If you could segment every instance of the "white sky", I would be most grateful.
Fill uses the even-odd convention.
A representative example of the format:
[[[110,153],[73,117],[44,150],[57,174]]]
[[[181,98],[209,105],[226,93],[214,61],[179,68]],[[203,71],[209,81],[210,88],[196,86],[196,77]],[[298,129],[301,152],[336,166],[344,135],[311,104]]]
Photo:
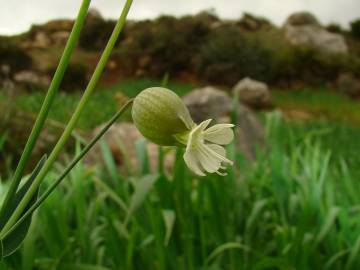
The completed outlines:
[[[312,12],[322,23],[327,24],[331,22],[335,22],[340,23],[343,27],[348,27],[350,21],[360,17],[360,0],[135,0],[128,17],[135,19],[154,18],[161,14],[170,14],[175,15],[194,14],[204,9],[214,8],[219,16],[223,18],[239,18],[243,12],[249,12],[257,15],[266,17],[276,24],[281,25],[288,16],[293,12],[306,10]],[[55,18],[74,18],[82,0],[0,0],[0,34],[10,34],[19,33],[27,30],[33,23],[42,23]],[[104,17],[112,18],[116,18],[121,10],[124,0],[93,0],[91,6],[96,8],[102,13]]]

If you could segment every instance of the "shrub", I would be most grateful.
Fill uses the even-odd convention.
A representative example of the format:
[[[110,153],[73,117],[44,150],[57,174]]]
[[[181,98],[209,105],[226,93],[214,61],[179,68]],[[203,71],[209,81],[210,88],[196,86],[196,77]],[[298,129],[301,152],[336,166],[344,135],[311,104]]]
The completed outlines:
[[[256,35],[246,34],[241,33],[237,28],[222,27],[214,31],[210,36],[208,40],[202,47],[199,55],[198,70],[201,75],[211,82],[230,85],[234,84],[240,79],[247,76],[262,81],[269,82],[273,80],[276,74],[276,62],[274,54],[258,39]]]
[[[288,53],[287,57],[285,57],[278,75],[280,79],[285,79],[291,82],[301,81],[306,84],[321,86],[327,82],[336,79],[337,75],[347,67],[347,58],[344,56],[339,57],[338,55],[324,55],[308,47],[294,46]]]
[[[71,92],[76,90],[83,89],[86,87],[87,81],[87,68],[85,65],[78,63],[70,63],[65,73],[63,80],[61,84],[61,89],[67,92]],[[55,68],[53,68],[49,71],[49,75],[53,75],[55,71]]]
[[[11,69],[12,74],[13,73],[20,70],[28,69],[30,68],[32,64],[32,60],[30,56],[13,41],[9,38],[4,37],[0,37],[0,66],[4,65],[8,65]]]
[[[340,27],[342,26],[336,23],[333,23],[329,24],[326,28],[329,32],[336,33],[342,33],[343,31],[342,27]]]
[[[95,51],[98,50],[102,50],[105,46],[112,32],[116,22],[111,20],[105,20],[100,17],[94,17],[92,16],[87,20],[79,39],[79,46],[86,50],[91,50]]]
[[[354,37],[358,39],[360,39],[360,19],[358,19],[356,20],[351,22],[350,24],[351,28],[351,32]]]
[[[210,31],[210,27],[207,20],[202,15],[198,17],[187,16],[179,19],[169,16],[162,16],[153,22],[147,21],[140,22],[133,25],[129,31],[131,38],[128,38],[117,51],[117,56],[126,68],[135,72],[139,69],[143,70],[146,74],[157,77],[161,77],[166,73],[177,74],[183,71],[192,71],[195,56],[201,45],[204,41]]]

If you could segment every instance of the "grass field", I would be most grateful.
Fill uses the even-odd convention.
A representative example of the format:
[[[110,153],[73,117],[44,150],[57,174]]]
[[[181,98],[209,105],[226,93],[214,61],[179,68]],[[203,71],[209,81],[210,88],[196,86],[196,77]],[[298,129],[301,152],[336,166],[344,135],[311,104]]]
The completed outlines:
[[[102,87],[98,87],[90,100],[88,105],[84,111],[77,128],[84,129],[88,129],[93,128],[105,122],[112,117],[121,106],[117,101],[116,94],[121,93],[129,97],[134,97],[142,90],[148,87],[157,86],[161,86],[161,81],[149,79],[144,79],[140,80],[132,80],[121,82],[111,86]],[[54,120],[64,123],[68,121],[78,102],[81,96],[81,91],[77,91],[69,94],[61,92],[57,95],[54,104],[51,109],[49,117]],[[16,107],[22,111],[36,115],[40,108],[45,95],[45,91],[36,91],[29,94],[23,94],[16,97],[14,103]],[[170,82],[168,87],[180,95],[183,95],[193,89],[192,85],[174,82]],[[126,115],[125,119],[130,120],[130,115]],[[0,101],[5,99],[5,97],[0,95]]]
[[[360,269],[360,189],[349,165],[340,157],[335,156],[330,150],[322,148],[319,136],[304,133],[298,137],[294,137],[298,132],[273,115],[267,121],[268,141],[272,151],[260,153],[256,162],[251,165],[242,162],[243,158],[231,145],[229,149],[236,164],[226,177],[210,176],[199,178],[191,174],[185,166],[179,150],[172,175],[166,175],[159,171],[150,174],[145,151],[139,151],[139,159],[144,161],[136,174],[125,178],[119,174],[105,146],[102,151],[106,161],[106,167],[89,168],[80,164],[41,208],[36,217],[30,233],[21,249],[14,255],[2,263],[2,269],[155,269],[211,270],[228,269]],[[52,181],[62,167],[59,163],[47,182]]]
[[[80,164],[46,202],[37,213],[29,235],[20,250],[0,264],[0,269],[55,269],[104,270],[108,269],[131,270],[204,270],[273,269],[360,269],[360,158],[358,154],[360,147],[360,129],[358,123],[359,104],[334,93],[327,94],[323,91],[305,90],[298,92],[273,91],[274,104],[285,112],[290,109],[304,111],[312,116],[307,121],[284,120],[276,113],[267,113],[263,119],[267,132],[268,149],[259,153],[256,162],[248,164],[232,144],[228,149],[235,164],[226,177],[211,175],[199,178],[190,173],[183,162],[181,150],[178,150],[171,175],[163,173],[162,169],[150,172],[147,154],[140,142],[137,153],[141,164],[129,177],[120,174],[106,145],[102,145],[102,155],[106,164],[90,167]],[[148,86],[159,85],[159,81],[144,80],[121,83],[107,90],[99,88],[79,126],[84,129],[92,128],[109,118],[117,107],[114,96],[121,89],[127,96],[133,96],[140,90]],[[59,95],[51,115],[55,120],[64,121],[74,106],[80,94]],[[35,93],[16,98],[16,105],[28,112],[36,112],[43,94]],[[169,86],[181,94],[191,90],[192,86],[175,83]],[[59,162],[47,180],[49,184],[62,170],[63,164]],[[7,187],[3,182],[0,186],[0,199]],[[68,153],[69,159],[76,153]]]

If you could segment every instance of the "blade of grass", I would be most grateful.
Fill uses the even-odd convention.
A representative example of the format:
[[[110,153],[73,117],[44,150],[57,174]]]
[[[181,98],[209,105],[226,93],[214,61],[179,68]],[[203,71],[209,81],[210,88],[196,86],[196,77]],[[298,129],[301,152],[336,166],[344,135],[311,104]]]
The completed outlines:
[[[25,146],[12,180],[8,191],[0,212],[0,217],[4,216],[4,213],[16,192],[21,180],[25,168],[43,126],[48,115],[49,111],[64,75],[66,69],[69,63],[73,51],[79,38],[81,30],[84,24],[88,8],[90,4],[90,0],[83,0],[76,20],[60,61],[48,90],[48,91],[29,137]]]
[[[17,227],[30,215],[37,209],[40,205],[52,192],[61,182],[75,166],[83,157],[95,144],[105,133],[117,120],[131,104],[133,100],[130,100],[120,109],[106,125],[79,154],[67,167],[64,171],[54,183],[44,192],[33,206],[17,221],[15,225],[11,227],[11,229],[4,234],[1,238],[3,238],[10,233]]]
[[[81,115],[81,114],[98,82],[117,40],[125,24],[128,12],[133,1],[131,0],[127,0],[110,38],[105,48],[87,87],[79,103],[65,129],[50,155],[47,161],[37,177],[26,195],[20,203],[18,207],[0,233],[0,237],[15,224],[17,220],[20,216],[23,210],[34,193],[40,185],[42,181],[51,168],[63,148],[71,135],[72,132]]]

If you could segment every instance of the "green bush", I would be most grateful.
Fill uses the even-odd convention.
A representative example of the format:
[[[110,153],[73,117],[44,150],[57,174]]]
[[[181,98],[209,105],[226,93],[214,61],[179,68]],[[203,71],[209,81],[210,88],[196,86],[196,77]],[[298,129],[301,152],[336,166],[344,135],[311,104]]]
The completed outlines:
[[[32,65],[32,61],[31,57],[12,40],[9,38],[4,37],[0,37],[0,66],[4,65],[8,65],[11,69],[12,74],[13,73],[20,70],[29,69]]]
[[[341,55],[324,55],[310,48],[299,46],[294,46],[285,52],[281,61],[281,66],[277,75],[277,81],[285,81],[290,85],[295,82],[301,82],[304,84],[315,86],[322,86],[329,82],[334,81],[341,72],[349,72],[355,75],[359,72],[357,70],[358,64],[358,59],[351,56]]]
[[[120,60],[126,69],[136,72],[138,70],[143,70],[144,74],[156,77],[162,77],[165,73],[178,74],[183,71],[192,71],[194,64],[196,54],[209,32],[210,28],[206,20],[201,16],[197,17],[187,16],[179,19],[169,16],[162,16],[153,22],[147,21],[137,23],[128,30],[131,34],[131,39],[125,41],[117,51],[116,55]]]
[[[341,25],[340,25],[336,23],[333,23],[329,24],[326,28],[329,32],[336,33],[343,33],[344,30],[342,29]]]
[[[86,66],[84,64],[78,63],[70,63],[66,71],[61,85],[61,89],[67,92],[71,92],[76,90],[83,89],[86,87],[87,83],[87,75],[88,71]],[[56,68],[52,68],[49,72],[49,76],[50,75],[54,74]]]
[[[79,46],[86,50],[93,51],[102,50],[105,46],[115,26],[116,22],[111,20],[105,20],[99,17],[91,17],[87,20],[79,39]]]
[[[351,28],[351,32],[354,37],[360,39],[360,19],[355,20],[350,23]]]
[[[212,33],[207,41],[202,47],[199,55],[198,70],[201,76],[213,83],[232,85],[242,78],[247,76],[257,80],[271,82],[275,78],[277,71],[277,62],[273,53],[264,43],[260,41],[256,35],[244,34],[235,28],[223,27],[216,30]]]

